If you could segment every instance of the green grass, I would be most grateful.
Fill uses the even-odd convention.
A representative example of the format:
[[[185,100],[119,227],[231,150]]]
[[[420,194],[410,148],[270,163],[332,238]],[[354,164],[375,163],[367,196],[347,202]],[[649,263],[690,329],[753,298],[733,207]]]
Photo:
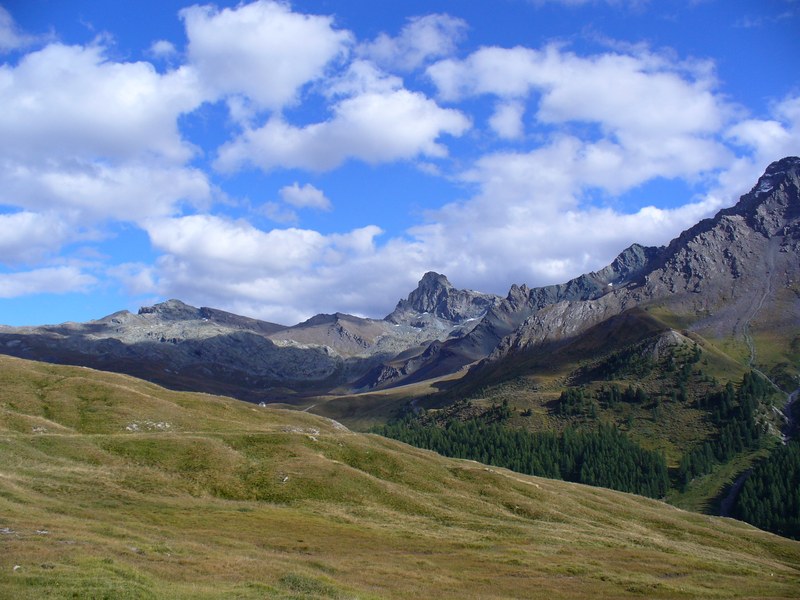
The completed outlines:
[[[601,489],[530,477],[467,461],[452,460],[373,435],[354,434],[321,417],[294,411],[261,408],[224,398],[168,391],[128,377],[0,357],[0,597],[5,598],[550,598],[794,598],[800,589],[800,545],[735,521],[686,512],[660,502]]]

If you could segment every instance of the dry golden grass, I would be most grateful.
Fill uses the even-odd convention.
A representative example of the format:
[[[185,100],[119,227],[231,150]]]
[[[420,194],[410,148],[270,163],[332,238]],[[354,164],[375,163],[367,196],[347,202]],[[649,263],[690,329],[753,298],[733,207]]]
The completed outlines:
[[[328,420],[305,413],[257,407],[225,398],[172,392],[128,377],[0,357],[0,598],[608,598],[796,598],[800,593],[800,545],[737,522],[685,512],[660,502],[601,489],[519,475],[467,461],[452,460],[376,436],[350,433]]]

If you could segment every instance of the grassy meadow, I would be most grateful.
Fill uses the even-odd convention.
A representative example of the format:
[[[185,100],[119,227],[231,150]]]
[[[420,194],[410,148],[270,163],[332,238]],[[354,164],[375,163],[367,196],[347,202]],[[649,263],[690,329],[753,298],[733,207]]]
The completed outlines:
[[[737,521],[682,511],[664,503],[597,488],[526,476],[468,461],[453,460],[373,435],[354,433],[335,422],[303,412],[260,407],[225,398],[169,391],[134,378],[82,368],[48,365],[0,356],[0,598],[362,598],[795,598],[800,596],[800,543],[769,534]]]

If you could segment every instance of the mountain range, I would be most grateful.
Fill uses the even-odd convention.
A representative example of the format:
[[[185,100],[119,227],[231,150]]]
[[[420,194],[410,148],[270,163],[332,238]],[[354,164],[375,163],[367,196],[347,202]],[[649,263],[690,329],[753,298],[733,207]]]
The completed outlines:
[[[135,315],[125,310],[94,321],[35,327],[0,326],[0,353],[49,362],[82,365],[131,374],[174,388],[222,393],[250,401],[290,401],[305,396],[353,394],[466,373],[461,379],[475,383],[507,370],[507,362],[577,344],[592,329],[635,310],[652,322],[640,328],[643,335],[670,330],[688,331],[714,343],[735,359],[758,367],[786,391],[796,388],[800,374],[800,205],[800,158],[788,157],[771,164],[753,188],[737,204],[693,226],[664,247],[646,247],[636,244],[626,249],[607,267],[560,284],[534,288],[512,285],[506,297],[455,288],[443,274],[425,273],[416,289],[382,320],[337,313],[317,315],[302,323],[289,327],[173,300],[142,308]],[[636,330],[624,332],[628,342],[636,338]]]

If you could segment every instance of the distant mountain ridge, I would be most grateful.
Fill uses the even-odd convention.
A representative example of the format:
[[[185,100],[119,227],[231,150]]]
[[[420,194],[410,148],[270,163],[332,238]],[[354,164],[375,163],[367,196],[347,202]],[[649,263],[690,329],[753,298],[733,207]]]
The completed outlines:
[[[463,335],[500,299],[496,296],[454,288],[444,276],[431,272],[426,274],[408,298],[399,302],[395,311],[383,319],[370,319],[339,313],[318,315],[291,327],[267,322],[207,307],[194,307],[174,299],[141,308],[137,314],[121,311],[95,321],[36,327],[0,327],[0,352],[17,356],[58,363],[83,365],[135,375],[175,388],[224,393],[253,401],[287,399],[298,393],[338,390],[347,391],[379,364],[407,352],[422,353],[432,343]],[[366,386],[375,385],[367,379]]]
[[[209,308],[194,308],[174,299],[143,309],[136,315],[123,311],[89,323],[38,327],[0,327],[0,352],[45,361],[84,365],[134,374],[171,387],[224,393],[250,400],[281,400],[298,394],[341,393],[394,386],[454,373],[479,361],[483,368],[466,377],[477,377],[509,357],[574,340],[597,325],[634,308],[657,311],[664,318],[710,339],[730,338],[747,347],[751,363],[767,357],[762,367],[788,386],[800,373],[795,354],[800,354],[800,158],[788,157],[771,164],[750,192],[734,206],[696,224],[662,248],[630,245],[607,267],[560,284],[533,288],[514,284],[505,298],[455,288],[443,274],[427,272],[413,291],[385,319],[368,319],[340,313],[316,316],[291,328]]]

